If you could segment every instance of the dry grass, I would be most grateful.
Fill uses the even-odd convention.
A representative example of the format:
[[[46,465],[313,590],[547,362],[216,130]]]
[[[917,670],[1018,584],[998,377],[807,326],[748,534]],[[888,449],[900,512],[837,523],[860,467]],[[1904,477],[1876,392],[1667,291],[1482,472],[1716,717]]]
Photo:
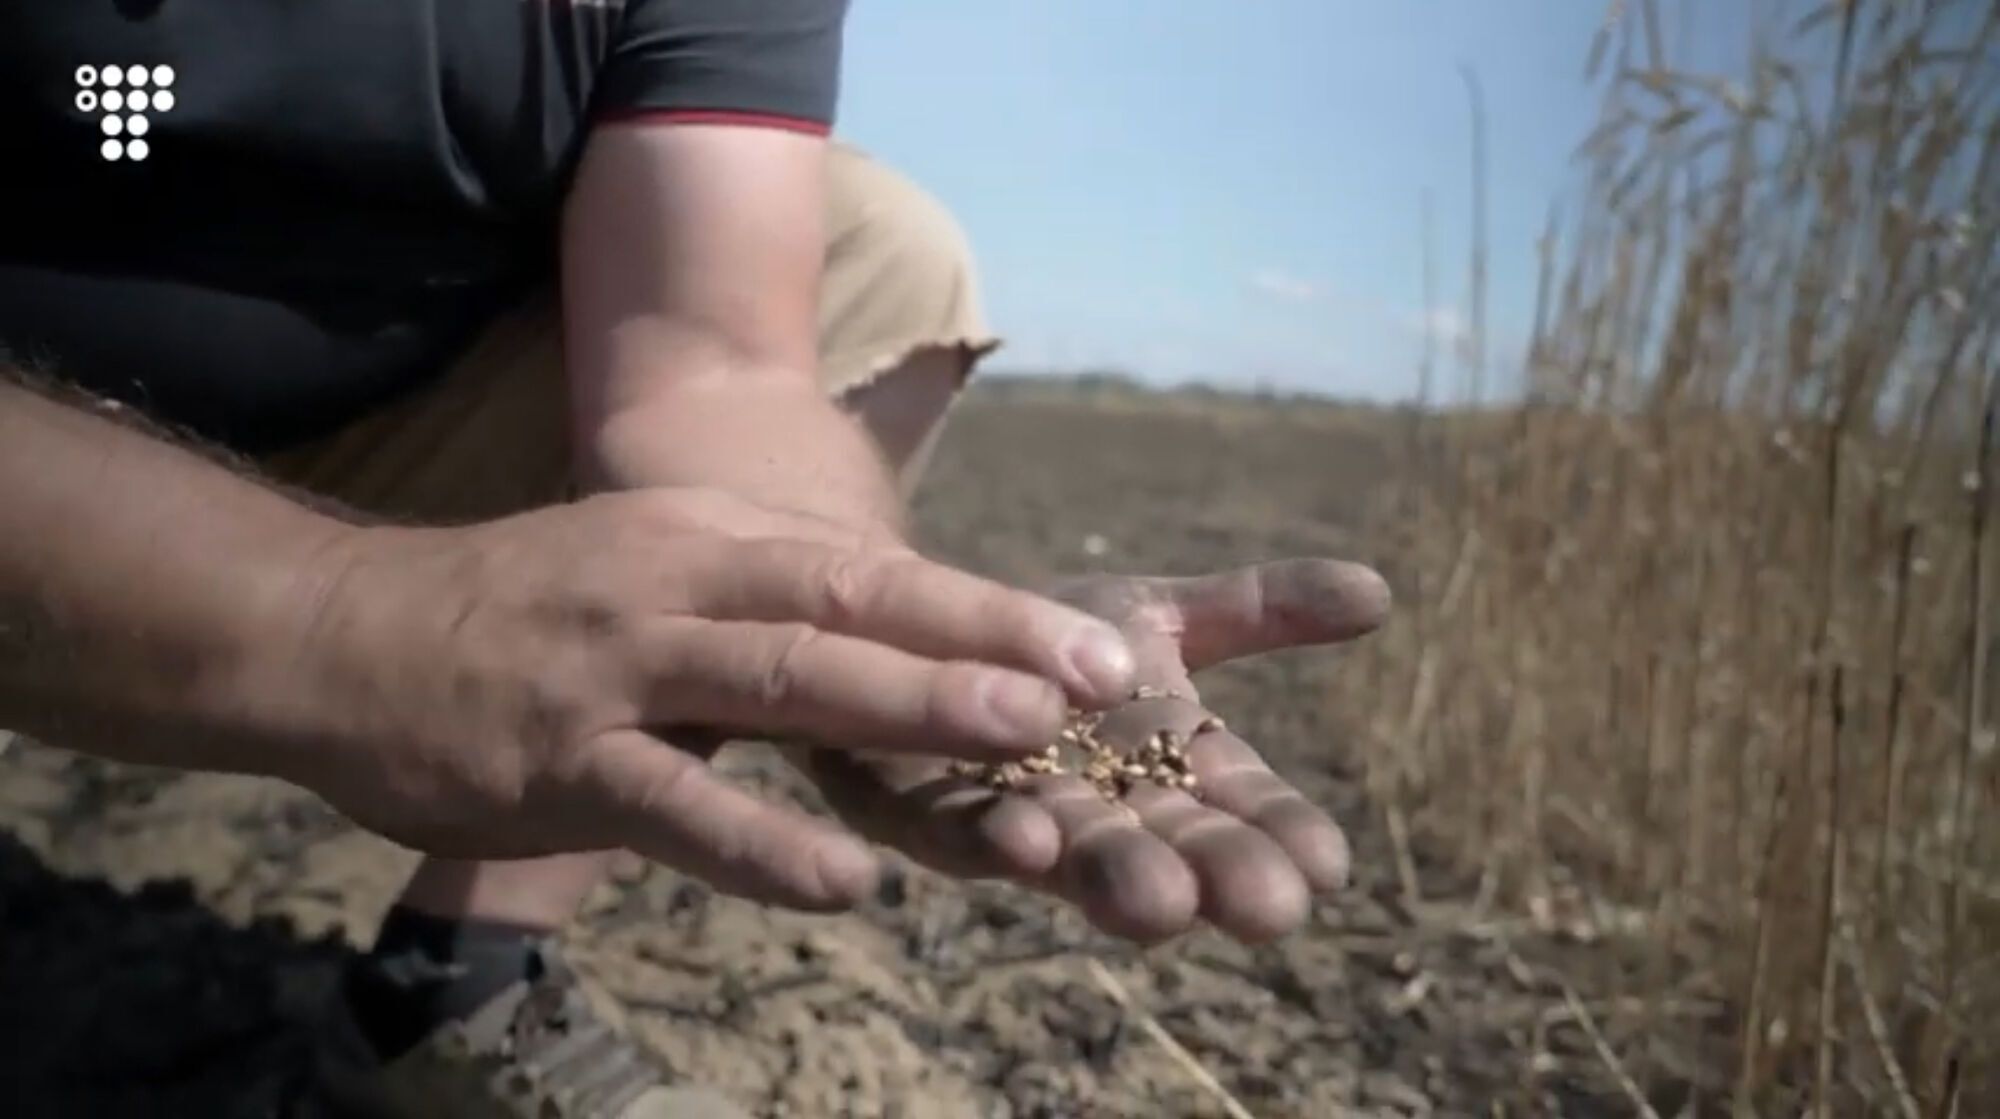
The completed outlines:
[[[2000,1115],[2000,776],[1995,747],[1995,423],[2000,365],[2000,7],[1983,0],[1770,3],[1748,73],[1680,74],[1664,54],[1655,4],[1614,5],[1591,66],[1604,93],[1602,124],[1584,145],[1585,203],[1549,239],[1524,405],[1422,420],[1413,436],[1430,485],[1383,512],[1408,611],[1351,678],[1389,691],[1343,701],[1383,714],[1371,737],[1373,781],[1394,825],[1445,840],[1483,873],[1492,897],[1582,935],[1625,936],[1635,947],[1617,973],[1574,978],[1634,996],[1639,1009],[1598,1022],[1607,1050],[1663,1113]],[[1658,1011],[1685,997],[1722,997],[1734,1009],[1726,1032]],[[1468,383],[1487,376],[1480,339],[1460,359]]]

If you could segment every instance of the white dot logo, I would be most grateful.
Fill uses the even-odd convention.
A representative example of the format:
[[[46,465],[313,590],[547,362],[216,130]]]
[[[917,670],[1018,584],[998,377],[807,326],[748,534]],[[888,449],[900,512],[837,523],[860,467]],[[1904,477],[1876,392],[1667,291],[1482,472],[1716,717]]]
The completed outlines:
[[[151,144],[144,138],[152,128],[148,114],[171,113],[178,101],[171,89],[179,78],[173,67],[166,65],[80,64],[73,72],[76,89],[72,100],[78,112],[96,118],[102,138],[98,151],[106,162],[143,161],[151,155]]]

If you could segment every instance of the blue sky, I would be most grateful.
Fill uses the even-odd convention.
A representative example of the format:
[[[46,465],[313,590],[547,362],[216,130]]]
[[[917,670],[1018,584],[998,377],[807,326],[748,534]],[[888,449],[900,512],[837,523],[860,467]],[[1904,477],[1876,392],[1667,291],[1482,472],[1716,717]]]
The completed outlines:
[[[1496,351],[1518,351],[1534,301],[1534,244],[1551,204],[1572,181],[1572,151],[1592,123],[1596,95],[1583,81],[1584,60],[1607,0],[1013,0],[1003,3],[853,0],[839,132],[928,187],[957,213],[976,246],[988,313],[1008,342],[993,369],[1117,367],[1157,380],[1259,383],[1389,401],[1413,395],[1423,331],[1441,337],[1441,371],[1451,371],[1449,341],[1464,319],[1471,190],[1469,106],[1457,65],[1472,65],[1485,87],[1490,150],[1490,318]],[[1739,34],[1740,0],[1685,0],[1695,38]],[[1439,305],[1423,307],[1421,198],[1432,194]]]

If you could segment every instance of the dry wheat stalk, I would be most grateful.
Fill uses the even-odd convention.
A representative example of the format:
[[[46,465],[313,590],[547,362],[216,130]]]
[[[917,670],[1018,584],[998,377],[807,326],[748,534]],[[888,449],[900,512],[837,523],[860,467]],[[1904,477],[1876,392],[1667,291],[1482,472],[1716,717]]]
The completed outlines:
[[[1125,1011],[1136,1019],[1143,1032],[1163,1048],[1179,1067],[1219,1104],[1231,1119],[1255,1119],[1245,1106],[1218,1081],[1204,1065],[1163,1027],[1155,1016],[1138,1005],[1120,981],[1098,959],[1085,957],[1083,964],[1093,981]]]
[[[1850,928],[1842,928],[1842,957],[1848,968],[1861,1005],[1868,1035],[1893,1091],[1893,1097],[1903,1119],[1921,1119],[1921,1112],[1893,1050],[1882,1014],[1872,992],[1861,950]]]
[[[1423,415],[1422,497],[1400,502],[1425,603],[1423,623],[1381,669],[1399,702],[1370,739],[1399,856],[1418,832],[1453,843],[1476,871],[1502,839],[1511,847],[1496,891],[1568,878],[1619,903],[1657,905],[1656,1003],[1699,995],[1688,973],[1708,972],[1736,996],[1736,1097],[1747,1111],[1794,1114],[1802,1104],[1908,1114],[1908,1104],[2000,1115],[2000,1091],[1972,1072],[2000,1061],[2000,1036],[1967,1027],[2000,1016],[2000,920],[1983,867],[2000,859],[2000,786],[1984,746],[1992,686],[1992,480],[1981,483],[1987,526],[1968,531],[1961,475],[1978,456],[2000,331],[2000,4],[1795,0],[1760,30],[1751,66],[1713,75],[1677,71],[1654,4],[1621,4],[1591,47],[1603,113],[1582,150],[1584,189],[1544,247],[1526,369],[1532,400],[1500,413]],[[1436,601],[1468,540],[1486,547],[1454,609]],[[1844,1037],[1878,1050],[1882,1073],[1855,1068],[1838,1085]],[[1661,1015],[1656,1045],[1702,1044],[1697,1029]],[[1836,942],[1831,907],[1863,933],[1851,950]],[[1666,1075],[1627,1054],[1635,1084]],[[1929,1008],[1948,976],[1950,1021]],[[1377,703],[1348,680],[1343,702]],[[1840,716],[1827,728],[1837,664]],[[1686,952],[1701,966],[1659,968]]]
[[[1559,974],[1545,970],[1540,973],[1555,982],[1562,994],[1571,1017],[1585,1033],[1594,1050],[1637,1113],[1646,1119],[1661,1119],[1603,1034],[1591,1012],[1570,983]],[[1511,950],[1508,955],[1510,969],[1535,975],[1535,972]]]

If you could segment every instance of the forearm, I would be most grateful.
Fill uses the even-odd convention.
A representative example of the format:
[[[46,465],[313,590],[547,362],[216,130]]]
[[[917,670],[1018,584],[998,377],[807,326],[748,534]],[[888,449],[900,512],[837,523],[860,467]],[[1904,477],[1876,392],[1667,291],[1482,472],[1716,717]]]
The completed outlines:
[[[565,208],[562,279],[567,359],[580,472],[589,486],[622,489],[674,485],[708,485],[757,502],[900,533],[899,492],[871,437],[827,399],[815,375],[819,276],[825,254],[825,144],[815,137],[761,127],[605,128],[593,136]]]
[[[26,387],[22,379],[0,368],[0,726],[104,756],[173,766],[281,773],[287,762],[250,744],[284,739],[284,668],[318,556],[345,528],[186,449]]]
[[[902,538],[904,507],[893,476],[870,436],[856,420],[836,406],[810,377],[790,370],[755,371],[737,368],[679,378],[602,420],[585,423],[581,469],[592,486],[620,489],[670,485],[697,485],[718,488],[759,503],[800,511]]]

